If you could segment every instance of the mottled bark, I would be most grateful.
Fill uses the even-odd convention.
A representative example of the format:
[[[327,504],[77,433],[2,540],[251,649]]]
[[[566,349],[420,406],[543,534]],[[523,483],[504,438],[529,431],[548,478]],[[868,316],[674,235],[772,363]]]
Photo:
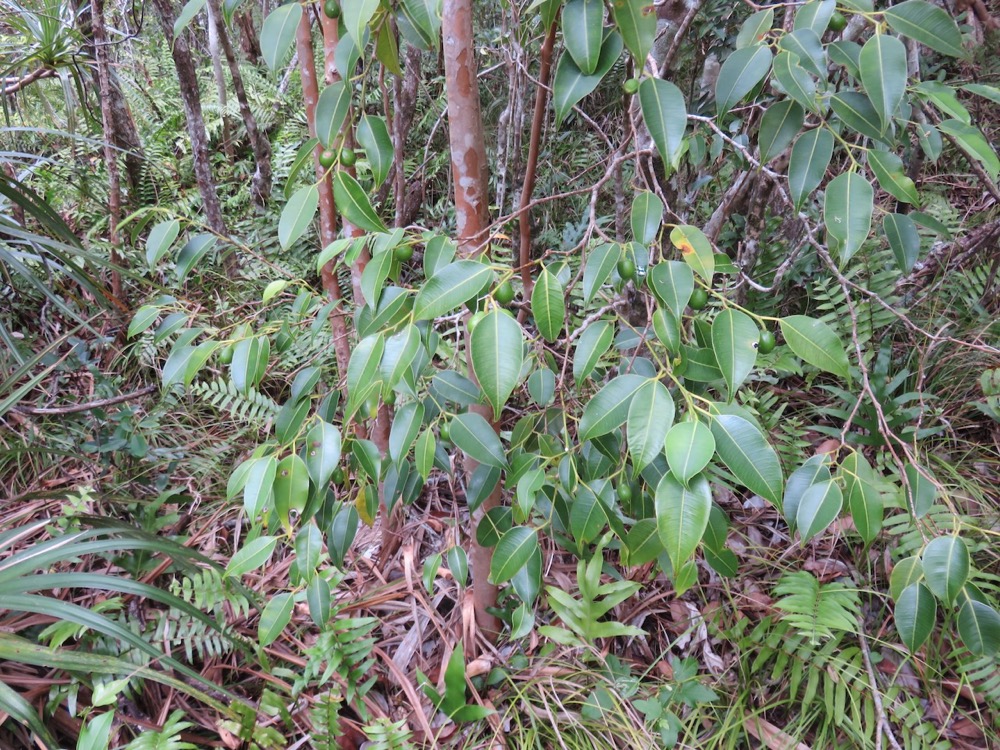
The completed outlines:
[[[442,28],[450,150],[452,162],[459,253],[463,258],[479,254],[486,245],[489,214],[487,168],[484,132],[480,105],[473,31],[473,10],[471,0],[445,0],[443,5]],[[472,553],[470,560],[473,577],[473,599],[477,625],[487,638],[495,640],[500,631],[500,620],[488,610],[496,606],[498,587],[488,581],[493,549],[477,543],[475,529],[488,511],[501,503],[500,484],[472,515],[473,529],[469,536]],[[476,377],[471,363],[470,336],[466,325],[465,348],[471,376]],[[469,408],[492,421],[492,411],[488,406],[476,405]],[[469,459],[466,466],[470,476],[478,464]]]
[[[202,202],[206,222],[212,231],[221,236],[227,235],[220,202],[210,165],[207,133],[205,128],[196,73],[185,32],[173,39],[174,13],[170,0],[153,0],[161,26],[169,45],[178,79],[188,132],[191,139],[195,175]]]

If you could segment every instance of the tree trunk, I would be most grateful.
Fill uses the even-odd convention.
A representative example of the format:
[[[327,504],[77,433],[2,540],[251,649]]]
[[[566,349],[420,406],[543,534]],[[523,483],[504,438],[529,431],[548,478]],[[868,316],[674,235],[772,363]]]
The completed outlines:
[[[223,148],[230,162],[235,160],[234,147],[229,119],[227,114],[228,104],[228,98],[222,63],[222,54],[219,36],[219,28],[218,17],[221,13],[218,8],[214,8],[211,2],[207,4],[208,23],[208,41],[213,70],[213,76],[216,85],[222,123],[222,132]]]
[[[443,5],[442,28],[450,150],[451,154],[455,200],[459,254],[463,257],[475,256],[481,252],[486,244],[486,232],[489,220],[487,168],[484,131],[481,113],[474,46],[472,0],[445,0]],[[501,503],[500,484],[472,515],[472,532],[469,536],[472,553],[470,560],[473,577],[473,598],[477,625],[487,638],[494,641],[500,632],[500,620],[488,610],[495,606],[499,589],[488,581],[493,549],[477,543],[475,531],[487,512]],[[465,347],[470,375],[475,378],[472,362],[469,331],[466,324]],[[492,410],[487,406],[477,405],[469,408],[492,422]],[[467,469],[470,475],[476,469],[477,463],[467,459]]]
[[[251,193],[256,203],[263,207],[269,199],[272,185],[271,156],[271,149],[269,141],[265,135],[261,133],[249,104],[238,62],[229,36],[225,27],[220,0],[209,0],[209,4],[222,48],[226,57],[243,120],[253,151],[257,169],[252,180]]]
[[[212,231],[221,236],[227,235],[217,190],[213,179],[209,157],[208,140],[203,118],[196,72],[185,33],[173,39],[174,14],[170,0],[153,0],[162,29],[168,41],[178,78],[188,132],[191,139],[195,176],[202,199],[205,219]],[[228,263],[226,268],[233,270]]]

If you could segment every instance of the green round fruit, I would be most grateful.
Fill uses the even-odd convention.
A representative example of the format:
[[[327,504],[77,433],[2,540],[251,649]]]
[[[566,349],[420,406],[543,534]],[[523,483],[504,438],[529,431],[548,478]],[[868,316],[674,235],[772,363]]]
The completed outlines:
[[[395,259],[401,262],[407,262],[413,257],[414,251],[412,245],[400,245],[393,249],[393,252]]]
[[[620,277],[625,280],[629,280],[635,277],[636,269],[635,264],[629,257],[624,257],[617,263],[617,270]]]
[[[472,333],[481,321],[485,318],[487,314],[485,310],[480,310],[471,316],[468,323],[468,328],[470,333]]]
[[[341,9],[339,0],[327,0],[323,7],[324,13],[328,18],[335,19],[339,18],[341,14]]]
[[[617,490],[619,499],[623,502],[627,502],[631,501],[633,494],[632,489],[626,481],[619,484]]]
[[[343,469],[338,467],[334,471],[331,477],[332,482],[337,485],[341,485],[345,482],[346,477],[345,473]]]
[[[767,354],[773,351],[776,345],[776,340],[774,334],[767,330],[763,330],[760,335],[758,345],[758,351],[763,354]]]
[[[691,309],[696,310],[701,310],[707,305],[708,299],[708,295],[707,291],[700,287],[695,289],[692,293],[688,304]]]
[[[219,362],[223,365],[228,365],[232,362],[234,354],[234,345],[229,345],[222,348],[219,353]]]
[[[441,441],[446,442],[450,440],[450,422],[442,421],[439,426],[439,437]]]
[[[841,32],[847,27],[847,20],[843,14],[838,11],[834,11],[829,22],[829,29],[837,34]]]
[[[389,406],[393,406],[396,402],[397,396],[395,391],[389,391],[383,399],[384,403]]]
[[[356,155],[353,149],[345,148],[341,150],[340,157],[341,164],[346,167],[352,167],[356,162]]]
[[[319,157],[319,162],[324,169],[328,169],[334,166],[337,161],[337,152],[327,149],[322,151]]]
[[[515,296],[514,289],[509,281],[504,281],[494,292],[494,298],[498,304],[506,306],[512,302]]]
[[[639,80],[636,78],[631,78],[624,81],[623,86],[624,92],[629,95],[633,95],[637,93],[639,88]]]

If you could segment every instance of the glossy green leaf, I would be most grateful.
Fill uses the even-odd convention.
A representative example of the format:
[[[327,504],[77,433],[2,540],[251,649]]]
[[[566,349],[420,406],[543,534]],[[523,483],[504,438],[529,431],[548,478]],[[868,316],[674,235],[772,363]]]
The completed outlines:
[[[342,81],[335,81],[323,89],[316,104],[315,113],[316,132],[319,140],[328,150],[338,143],[344,128],[344,124],[351,107],[351,88]]]
[[[174,219],[156,224],[150,231],[146,241],[146,258],[148,266],[153,269],[166,254],[177,237],[180,230],[179,220]]]
[[[774,9],[769,8],[752,13],[742,25],[735,41],[735,49],[742,49],[763,42],[766,36],[773,26],[774,16]]]
[[[597,69],[601,52],[603,31],[604,7],[602,0],[567,0],[564,5],[561,18],[564,44],[567,51],[580,71],[585,75],[593,75]]]
[[[876,140],[886,141],[887,139],[884,134],[878,112],[866,96],[862,93],[850,91],[843,91],[830,98],[830,104],[835,114],[850,128],[864,136]]]
[[[958,630],[963,642],[972,653],[978,656],[995,656],[1000,650],[1000,613],[985,603],[968,597],[959,611],[957,620]]]
[[[167,389],[174,384],[183,381],[186,370],[196,349],[194,346],[175,346],[165,362],[163,367],[161,380],[163,389]]]
[[[996,103],[1000,104],[1000,88],[990,85],[975,83],[970,83],[960,87],[969,92],[988,99]]]
[[[311,184],[304,187],[295,192],[282,210],[278,225],[278,237],[282,249],[286,249],[300,237],[309,226],[318,208],[319,196],[317,187]]]
[[[453,418],[451,422],[451,439],[454,444],[461,449],[470,457],[481,464],[498,468],[507,468],[507,459],[498,435],[486,419],[476,413],[464,413]]]
[[[655,193],[643,190],[636,193],[632,203],[631,214],[631,227],[634,240],[643,245],[650,245],[657,237],[662,221],[664,206],[662,201]]]
[[[428,428],[420,435],[416,442],[415,449],[415,464],[418,472],[422,479],[426,482],[433,467],[434,459],[437,446],[437,442],[432,429]]]
[[[958,98],[956,89],[951,86],[935,81],[922,81],[914,87],[915,92],[921,97],[934,104],[946,117],[956,119],[966,125],[970,125],[972,121],[971,114]]]
[[[519,382],[524,360],[524,338],[522,329],[517,320],[505,312],[495,309],[476,325],[471,337],[471,354],[477,380],[487,400],[493,407],[495,420],[499,418],[504,405]]]
[[[370,386],[380,381],[380,365],[385,349],[385,338],[380,334],[373,334],[361,340],[353,349],[347,372],[347,384],[349,397],[352,402],[357,403],[358,397],[370,390]]]
[[[271,536],[260,536],[247,543],[233,555],[225,571],[225,576],[238,578],[247,573],[263,567],[269,559],[275,548],[278,538]]]
[[[633,470],[636,475],[656,458],[664,449],[664,441],[674,419],[675,408],[672,396],[663,384],[656,380],[649,380],[635,391],[627,414],[626,429],[629,454],[632,458]]]
[[[820,127],[807,131],[797,138],[791,152],[788,170],[788,175],[790,194],[796,208],[800,210],[805,200],[821,183],[832,156],[834,141],[832,133],[825,128]]]
[[[654,311],[652,320],[654,333],[672,357],[681,351],[681,333],[680,320],[667,308],[661,307]]]
[[[309,494],[309,474],[305,462],[296,454],[291,454],[278,463],[273,485],[274,508],[280,521],[287,527],[295,520],[305,507]]]
[[[671,230],[670,237],[671,243],[680,250],[684,261],[711,286],[715,268],[715,256],[713,247],[707,237],[699,228],[689,225],[678,225]]]
[[[612,322],[605,320],[599,320],[587,327],[578,340],[574,354],[573,365],[573,375],[578,387],[591,374],[603,355],[609,350],[613,341],[615,328]]]
[[[581,544],[587,544],[593,541],[608,523],[608,518],[603,506],[594,493],[581,487],[574,497],[570,510],[570,529],[575,540]]]
[[[687,110],[683,95],[678,87],[672,83],[659,78],[645,77],[640,83],[638,94],[643,118],[655,145],[664,163],[676,169],[680,158],[687,122]]]
[[[965,542],[958,536],[950,535],[935,538],[926,545],[921,557],[926,585],[936,597],[946,604],[952,604],[970,577],[970,556]]]
[[[373,208],[368,196],[357,180],[344,170],[336,170],[333,179],[334,197],[337,208],[348,222],[359,228],[372,232],[386,232],[387,228]]]
[[[843,505],[843,496],[840,488],[835,481],[830,480],[813,484],[804,492],[798,504],[796,515],[796,525],[804,544],[830,526],[838,515]]]
[[[386,251],[375,253],[366,265],[361,275],[360,286],[365,302],[371,307],[377,307],[380,299],[383,286],[392,269],[394,260],[393,251],[390,249]]]
[[[978,128],[953,119],[942,121],[937,128],[946,135],[951,136],[963,151],[981,164],[992,180],[996,182],[1000,173],[1000,159],[988,140]]]
[[[876,487],[865,480],[860,479],[848,485],[847,494],[847,502],[856,529],[863,540],[867,543],[871,543],[878,535],[882,529],[884,510],[881,496]]]
[[[668,465],[672,476],[683,485],[688,486],[690,480],[705,468],[716,451],[716,441],[711,431],[703,422],[693,421],[683,421],[671,427],[665,438],[665,452]]]
[[[309,431],[306,436],[304,458],[310,479],[317,488],[324,489],[338,465],[341,457],[342,444],[340,431],[332,425],[320,420]]]
[[[657,527],[660,539],[669,557],[674,570],[678,571],[697,549],[708,524],[712,501],[711,487],[707,479],[702,475],[693,478],[687,487],[670,474],[666,474],[658,484],[655,493],[655,504]]]
[[[824,206],[824,222],[827,230],[828,240],[832,239],[839,252],[842,261],[846,262],[859,250],[870,234],[874,205],[874,191],[870,182],[856,173],[851,172],[839,175],[830,182],[826,190]]]
[[[962,45],[962,35],[957,25],[948,12],[924,0],[908,0],[885,10],[884,17],[893,30],[941,53],[955,57],[965,57],[966,53]]]
[[[379,371],[383,384],[383,395],[387,394],[397,386],[406,376],[410,369],[422,346],[420,332],[416,325],[408,324],[400,331],[386,338],[384,351],[379,364]]]
[[[907,587],[900,595],[895,604],[894,617],[897,631],[904,644],[911,653],[915,653],[927,639],[933,629],[936,620],[937,604],[931,592],[922,583],[916,583]]]
[[[919,468],[912,464],[907,464],[904,469],[906,480],[905,486],[906,506],[916,518],[922,517],[932,508],[937,496],[937,485],[926,475],[926,469]]]
[[[793,100],[784,100],[771,105],[767,110],[762,118],[758,138],[758,144],[761,161],[765,163],[774,158],[788,147],[801,130],[804,120],[804,109]]]
[[[621,55],[623,44],[621,36],[616,32],[612,32],[604,39],[596,71],[591,75],[587,75],[580,71],[570,55],[563,55],[559,60],[553,82],[553,105],[556,115],[556,126],[559,127],[574,105],[594,90]]]
[[[846,379],[849,375],[847,354],[844,345],[830,326],[820,320],[801,315],[796,315],[779,319],[779,325],[783,336],[787,344],[797,356],[824,371],[837,375]]]
[[[602,286],[610,277],[622,255],[622,247],[617,243],[604,243],[596,247],[587,254],[584,270],[583,290],[585,306],[589,304]]]
[[[895,213],[885,215],[883,222],[883,231],[893,252],[897,266],[902,273],[907,274],[912,270],[919,256],[920,248],[920,238],[914,222],[908,215]]]
[[[506,531],[500,539],[495,548],[491,562],[490,575],[491,582],[497,585],[504,583],[509,580],[527,564],[538,548],[537,531],[523,526],[516,526]]]
[[[648,274],[649,285],[660,303],[666,306],[678,320],[682,317],[694,289],[694,276],[690,264],[678,261],[664,261],[654,265]]]
[[[775,57],[773,65],[775,77],[780,85],[790,97],[803,107],[810,110],[817,110],[816,95],[817,91],[815,82],[811,75],[800,65],[798,55],[787,51],[782,51]]]
[[[260,382],[267,364],[270,353],[270,344],[268,338],[263,336],[254,336],[238,342],[234,345],[233,359],[230,364],[230,376],[234,386],[242,393],[246,393]]]
[[[564,324],[565,316],[565,292],[557,277],[547,267],[543,267],[536,280],[531,294],[531,311],[539,332],[545,340],[551,343],[557,340]]]
[[[417,436],[424,418],[425,408],[421,402],[409,402],[396,410],[390,430],[389,441],[389,455],[392,460],[399,462],[407,455]]]
[[[860,71],[861,81],[870,100],[880,117],[883,131],[888,128],[905,92],[907,79],[906,52],[904,45],[898,38],[885,34],[874,34],[863,46],[860,57]]]
[[[826,69],[827,63],[825,50],[818,35],[812,29],[800,28],[784,35],[780,38],[778,46],[779,50],[789,52],[797,56],[800,65],[808,71],[818,76],[821,80],[825,80],[827,73]]]
[[[459,260],[444,266],[420,288],[414,306],[414,315],[417,320],[430,320],[450,312],[485,290],[494,280],[494,271],[488,266],[473,260]]]
[[[819,36],[823,35],[827,29],[831,18],[836,8],[836,0],[813,0],[804,4],[796,10],[792,30],[809,29]]]
[[[261,27],[260,42],[261,52],[268,67],[271,71],[275,71],[283,64],[294,41],[297,28],[302,18],[303,8],[299,3],[291,3],[277,7],[266,17]]]
[[[898,156],[892,153],[872,150],[869,154],[869,163],[878,181],[880,187],[898,200],[915,205],[920,201],[915,184],[905,173],[902,161]]]
[[[727,385],[729,400],[733,399],[737,390],[752,370],[756,361],[760,331],[752,319],[743,312],[727,308],[718,314],[712,324],[711,331],[712,345],[718,366]]]
[[[647,55],[652,48],[657,29],[657,19],[652,0],[612,0],[611,7],[616,26],[624,41],[626,47],[632,55],[638,69],[644,67]]]
[[[277,462],[273,456],[252,459],[246,474],[246,479],[243,489],[243,502],[248,518],[252,521],[269,506],[272,496],[272,490],[277,471]]]
[[[903,591],[911,585],[920,582],[923,578],[923,569],[918,555],[902,559],[895,564],[890,575],[890,595],[894,601],[898,600]]]
[[[734,51],[725,61],[720,70],[716,88],[716,110],[718,115],[725,114],[755,88],[770,70],[772,59],[772,52],[766,45],[757,44]]]
[[[582,443],[593,438],[607,434],[619,427],[626,421],[631,400],[636,391],[646,382],[646,378],[633,374],[625,374],[615,378],[607,384],[588,402],[578,425],[578,440]]]
[[[629,531],[624,541],[627,553],[627,557],[623,561],[626,565],[633,566],[643,565],[654,560],[665,551],[660,537],[656,520],[652,518],[646,518],[638,521]]]
[[[394,152],[391,138],[385,118],[381,116],[363,115],[360,119],[355,134],[358,144],[364,149],[374,181],[376,188],[380,187],[388,175],[393,162]]]
[[[712,418],[711,431],[716,441],[717,454],[737,479],[747,488],[776,505],[780,505],[784,483],[783,474],[778,456],[759,429],[755,425],[739,416],[724,414]]]
[[[261,613],[258,629],[258,640],[261,647],[266,647],[273,643],[290,622],[294,604],[294,598],[291,593],[283,592],[270,597]]]
[[[208,234],[199,234],[192,238],[184,244],[178,254],[175,266],[175,276],[179,283],[183,283],[189,274],[204,258],[210,252],[217,242],[216,236]]]
[[[782,511],[791,531],[797,527],[797,516],[799,505],[807,490],[815,484],[829,481],[832,477],[828,467],[829,457],[825,454],[820,454],[809,458],[789,476],[785,486],[782,501]]]
[[[379,0],[342,0],[343,23],[353,39],[359,42],[365,38],[367,27],[379,6]]]

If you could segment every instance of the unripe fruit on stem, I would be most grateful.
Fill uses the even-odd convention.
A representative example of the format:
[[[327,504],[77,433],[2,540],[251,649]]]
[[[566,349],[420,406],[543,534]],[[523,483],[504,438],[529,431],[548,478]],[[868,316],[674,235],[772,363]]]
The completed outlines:
[[[413,257],[414,251],[412,245],[401,245],[396,247],[393,251],[395,259],[401,262],[407,262]]]
[[[636,78],[631,78],[624,81],[623,85],[623,89],[625,93],[629,95],[633,95],[637,93],[639,88],[639,80]]]
[[[345,148],[341,150],[340,157],[341,164],[346,167],[354,166],[356,162],[356,157],[355,152],[351,149]]]
[[[635,276],[636,270],[634,262],[629,257],[625,257],[620,259],[617,265],[617,269],[620,277],[625,280],[630,280]]]
[[[469,332],[472,333],[478,325],[486,316],[486,311],[481,310],[472,315],[469,320],[468,325]]]
[[[838,11],[834,11],[829,22],[829,29],[837,34],[841,32],[847,27],[847,20],[843,14]]]
[[[383,399],[384,403],[389,406],[394,406],[397,397],[395,391],[390,390]]]
[[[758,350],[760,353],[767,354],[773,351],[776,345],[776,340],[774,334],[767,330],[763,330],[760,335],[758,345]]]
[[[442,421],[439,426],[439,437],[441,440],[446,442],[450,440],[450,422]]]
[[[696,288],[692,293],[688,304],[691,309],[696,310],[701,310],[707,305],[708,299],[708,292],[701,288]]]
[[[319,157],[320,164],[324,169],[328,169],[334,166],[337,161],[337,152],[327,149],[322,151]]]
[[[337,485],[342,485],[346,478],[345,473],[342,469],[338,467],[334,471],[331,477],[333,483]]]
[[[510,282],[506,281],[501,284],[494,292],[494,298],[499,305],[508,305],[513,301],[515,294],[514,290]]]
[[[622,481],[619,485],[617,489],[619,499],[624,502],[628,502],[632,499],[633,495],[632,489],[626,481]]]
[[[339,18],[341,14],[341,9],[339,0],[326,0],[323,7],[324,13],[328,18],[335,19]]]

